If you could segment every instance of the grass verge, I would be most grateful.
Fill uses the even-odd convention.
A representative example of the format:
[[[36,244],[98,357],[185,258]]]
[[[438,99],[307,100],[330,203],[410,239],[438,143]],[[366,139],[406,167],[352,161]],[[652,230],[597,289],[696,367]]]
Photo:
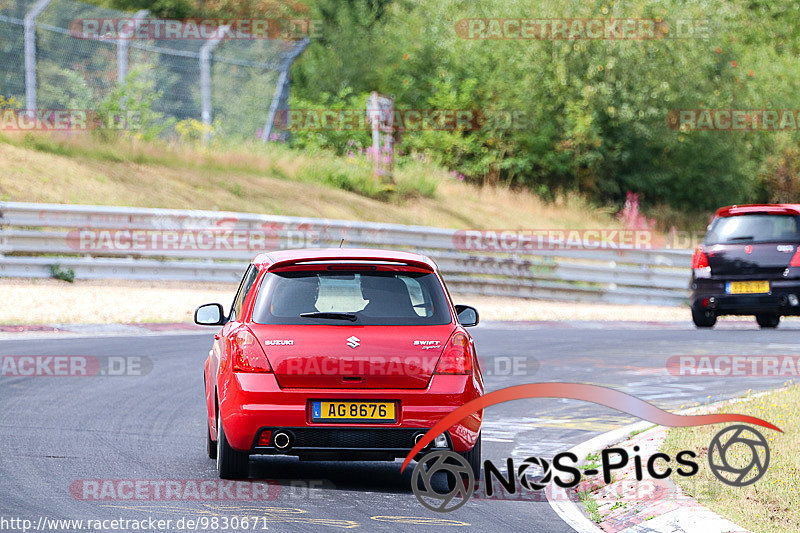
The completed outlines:
[[[796,385],[726,406],[725,411],[755,416],[771,422],[783,430],[783,434],[761,428],[757,428],[768,440],[771,453],[770,465],[763,477],[754,484],[741,488],[728,486],[720,482],[710,470],[707,461],[707,450],[713,436],[723,428],[719,425],[674,429],[670,430],[662,447],[664,452],[674,457],[677,452],[685,449],[694,450],[701,459],[699,474],[689,478],[675,478],[676,482],[689,494],[707,507],[750,531],[769,533],[791,531],[800,531],[800,419],[800,386]],[[733,450],[734,461],[744,461],[749,459],[749,449]]]

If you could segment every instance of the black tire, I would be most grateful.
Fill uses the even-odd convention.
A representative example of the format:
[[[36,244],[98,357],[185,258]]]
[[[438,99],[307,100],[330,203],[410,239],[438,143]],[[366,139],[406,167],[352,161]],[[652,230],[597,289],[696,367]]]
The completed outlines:
[[[758,324],[761,328],[767,328],[772,329],[777,327],[780,321],[781,317],[780,315],[773,313],[763,313],[755,315],[756,320]]]
[[[716,313],[713,311],[702,309],[692,306],[691,311],[692,315],[692,319],[696,327],[701,328],[712,328],[715,324],[717,320]]]
[[[210,428],[207,420],[206,422],[207,428],[207,454],[210,459],[217,459],[217,442],[212,440],[210,432]]]
[[[470,465],[474,474],[476,482],[481,479],[481,435],[479,434],[477,441],[473,448],[466,452],[458,452]]]
[[[206,419],[205,423],[207,427],[207,454],[210,459],[216,459],[217,455],[217,443],[211,439],[210,429],[210,425],[208,420]],[[204,381],[204,398],[207,394],[207,389],[205,388],[206,380],[206,375],[204,371],[203,383]],[[216,413],[216,409],[215,407],[215,415]],[[216,400],[215,405],[216,407]]]
[[[470,466],[473,472],[476,484],[480,480],[481,474],[481,438],[479,433],[478,440],[471,450],[464,452],[456,452],[464,458]],[[455,487],[457,482],[460,481],[466,483],[466,479],[459,477],[459,478],[448,472],[446,475],[446,482],[449,490],[453,490]]]
[[[217,446],[217,468],[220,479],[246,479],[249,474],[249,454],[233,449],[227,441],[221,421],[221,417],[217,416],[217,431],[218,435]]]

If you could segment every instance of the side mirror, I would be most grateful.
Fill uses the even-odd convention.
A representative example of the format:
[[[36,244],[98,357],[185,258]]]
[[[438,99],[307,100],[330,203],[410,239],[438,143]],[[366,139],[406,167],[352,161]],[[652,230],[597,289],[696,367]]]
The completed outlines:
[[[474,308],[470,306],[464,305],[455,305],[455,309],[457,313],[458,320],[462,326],[467,327],[476,326],[479,322],[479,316],[478,311]]]
[[[195,311],[194,316],[194,322],[199,325],[210,326],[224,325],[227,322],[222,305],[218,303],[211,303],[199,306]]]

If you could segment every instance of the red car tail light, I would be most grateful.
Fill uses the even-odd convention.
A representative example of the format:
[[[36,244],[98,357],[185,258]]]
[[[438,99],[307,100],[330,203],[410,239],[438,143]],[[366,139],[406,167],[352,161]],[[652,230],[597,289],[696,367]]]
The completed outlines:
[[[435,371],[436,374],[472,374],[472,352],[468,338],[463,332],[456,332],[449,340],[440,358]]]
[[[231,338],[231,357],[234,371],[239,372],[262,373],[273,371],[272,370],[266,356],[257,339],[248,329],[241,329]]]
[[[264,430],[260,434],[258,442],[258,446],[270,446],[271,444],[271,430]]]
[[[800,247],[798,247],[792,258],[789,266],[792,267],[800,267]]]
[[[708,262],[708,258],[702,246],[698,246],[695,251],[692,257],[692,268],[697,269],[708,268],[709,264]]]

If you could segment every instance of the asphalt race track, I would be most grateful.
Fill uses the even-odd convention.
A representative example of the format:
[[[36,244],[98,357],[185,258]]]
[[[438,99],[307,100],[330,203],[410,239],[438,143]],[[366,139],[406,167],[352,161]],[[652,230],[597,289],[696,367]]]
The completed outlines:
[[[252,478],[277,480],[272,501],[248,501],[236,498],[219,501],[166,501],[162,499],[85,501],[74,488],[86,480],[217,480],[214,462],[206,458],[202,370],[214,330],[204,334],[158,335],[135,337],[54,337],[0,341],[0,355],[79,355],[147,357],[153,366],[146,375],[78,377],[0,377],[0,516],[32,519],[35,525],[40,517],[80,519],[167,519],[246,516],[263,517],[256,530],[283,531],[419,531],[569,531],[546,502],[514,501],[471,501],[455,512],[443,514],[425,511],[410,491],[410,471],[400,474],[400,463],[334,463],[300,462],[293,458],[254,458]],[[798,323],[788,323],[773,331],[763,331],[748,323],[722,324],[712,331],[697,331],[688,324],[650,325],[587,323],[526,324],[494,323],[472,329],[487,375],[487,390],[536,381],[574,381],[614,387],[669,409],[736,396],[748,389],[759,390],[780,386],[790,378],[673,376],[664,369],[667,358],[674,355],[799,355]],[[635,419],[603,407],[570,400],[520,400],[486,410],[483,456],[501,465],[507,457],[549,456]]]

